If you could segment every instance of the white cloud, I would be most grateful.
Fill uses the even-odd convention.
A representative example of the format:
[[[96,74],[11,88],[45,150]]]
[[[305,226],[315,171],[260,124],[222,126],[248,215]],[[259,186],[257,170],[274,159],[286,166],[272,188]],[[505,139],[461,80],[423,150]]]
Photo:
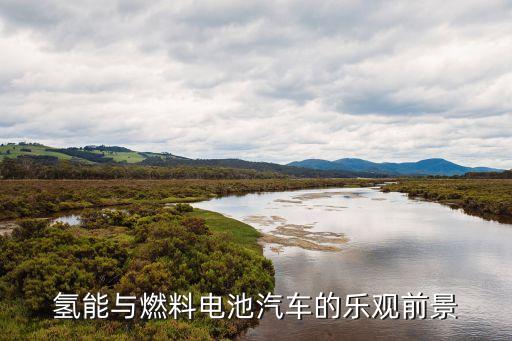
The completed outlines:
[[[408,1],[329,1],[301,4],[290,1],[164,1],[74,2],[44,1],[0,1],[0,140],[29,139],[57,145],[81,145],[93,143],[117,144],[145,150],[167,151],[193,157],[236,157],[283,162],[311,157],[332,159],[353,156],[379,161],[401,161],[440,156],[465,164],[512,168],[512,37],[512,6],[505,1],[433,1],[412,3]]]

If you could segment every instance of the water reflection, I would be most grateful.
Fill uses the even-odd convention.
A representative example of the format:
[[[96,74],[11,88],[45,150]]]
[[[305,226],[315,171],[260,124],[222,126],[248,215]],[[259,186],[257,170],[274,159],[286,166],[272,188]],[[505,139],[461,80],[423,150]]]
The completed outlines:
[[[82,210],[74,210],[75,213],[56,214],[55,216],[48,218],[41,218],[44,219],[49,219],[50,224],[59,223],[63,223],[68,224],[74,226],[80,225],[81,222],[80,217]],[[10,235],[15,228],[19,226],[19,221],[15,220],[5,220],[0,222],[0,235],[6,235],[4,236]]]
[[[512,229],[510,225],[488,221],[430,202],[410,200],[400,193],[382,193],[373,189],[329,189],[247,195],[243,197],[228,197],[195,204],[196,207],[217,211],[241,220],[254,216],[269,217],[260,221],[253,221],[249,223],[267,234],[282,224],[310,225],[312,231],[327,231],[344,234],[350,241],[341,247],[341,252],[310,251],[295,247],[285,247],[274,253],[276,245],[265,245],[264,253],[274,262],[276,270],[276,294],[289,295],[296,291],[315,297],[320,291],[327,292],[332,291],[339,295],[365,292],[369,294],[394,293],[401,295],[421,291],[431,296],[435,293],[454,293],[458,302],[457,320],[425,320],[415,321],[393,320],[318,320],[310,317],[298,322],[289,316],[279,322],[269,313],[255,329],[250,330],[244,338],[250,340],[281,339],[309,339],[326,340],[379,338],[384,339],[511,339],[512,325],[509,317],[512,311]]]
[[[81,223],[80,216],[79,214],[69,214],[67,215],[59,216],[50,220],[53,223],[63,223],[71,225],[71,226],[78,225]]]

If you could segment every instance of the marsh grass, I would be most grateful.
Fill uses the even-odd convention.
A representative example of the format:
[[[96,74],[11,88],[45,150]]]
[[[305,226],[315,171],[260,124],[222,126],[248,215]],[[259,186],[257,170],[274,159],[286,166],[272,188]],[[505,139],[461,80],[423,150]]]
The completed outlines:
[[[407,193],[409,197],[417,197],[437,202],[448,205],[454,208],[462,208],[466,213],[479,216],[483,218],[505,222],[510,222],[512,218],[512,179],[404,179],[395,184],[389,184],[384,187],[384,191],[395,191]]]

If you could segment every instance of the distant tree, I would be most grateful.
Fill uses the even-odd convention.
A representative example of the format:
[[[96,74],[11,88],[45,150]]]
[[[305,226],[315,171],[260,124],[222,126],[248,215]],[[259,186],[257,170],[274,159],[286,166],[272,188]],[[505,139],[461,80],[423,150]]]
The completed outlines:
[[[17,163],[15,159],[9,158],[7,158],[3,160],[3,161],[0,165],[0,178],[9,179],[19,178],[19,176],[22,172],[20,165]]]
[[[101,146],[89,145],[91,146],[86,146],[82,149],[89,151],[103,151],[103,152],[107,151],[114,152],[131,152],[133,151],[129,149],[124,147],[116,146],[111,146],[99,145]]]
[[[502,172],[472,172],[466,173],[463,177],[467,178],[482,179],[512,179],[512,169],[510,170],[506,170]]]

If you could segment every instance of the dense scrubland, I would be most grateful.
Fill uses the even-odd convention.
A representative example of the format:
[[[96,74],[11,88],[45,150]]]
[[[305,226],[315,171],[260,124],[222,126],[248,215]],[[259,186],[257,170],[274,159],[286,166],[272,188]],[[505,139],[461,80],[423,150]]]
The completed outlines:
[[[383,191],[397,191],[406,193],[411,197],[418,197],[450,205],[450,206],[464,209],[466,213],[479,216],[484,218],[507,222],[512,221],[512,179],[402,179],[396,184],[390,184],[385,187]]]
[[[198,167],[177,165],[172,167],[109,163],[91,164],[80,162],[52,160],[47,156],[28,157],[20,156],[15,159],[5,159],[0,164],[0,178],[7,179],[121,179],[262,179],[285,178],[286,175],[270,171],[260,171],[252,169],[245,169],[222,167],[210,167],[206,166]]]
[[[22,221],[9,237],[0,237],[0,326],[3,335],[11,339],[32,339],[36,340],[57,339],[181,339],[202,340],[233,337],[257,321],[253,320],[221,319],[215,320],[196,312],[192,321],[185,317],[158,321],[128,320],[113,316],[107,320],[65,321],[53,319],[53,299],[59,291],[83,295],[87,292],[109,294],[110,307],[115,293],[140,297],[144,293],[191,293],[196,307],[201,295],[209,293],[220,296],[245,293],[250,297],[272,291],[274,284],[272,263],[261,255],[261,250],[256,243],[259,233],[247,225],[212,212],[194,210],[186,203],[167,208],[163,205],[146,204],[131,206],[122,210],[93,210],[83,213],[81,226],[71,226],[61,223],[52,224],[46,219],[31,219]]]
[[[512,170],[506,170],[502,172],[470,172],[465,174],[463,178],[476,179],[512,179]]]
[[[252,320],[213,320],[198,314],[193,320],[137,321],[128,322],[117,319],[102,321],[58,321],[51,318],[52,300],[59,291],[83,294],[96,291],[139,295],[144,292],[192,292],[194,297],[211,292],[216,295],[239,294],[243,292],[251,296],[271,291],[274,284],[272,264],[261,255],[261,248],[257,243],[260,234],[250,226],[215,213],[194,209],[186,203],[226,195],[325,187],[362,186],[376,185],[377,180],[352,179],[269,179],[247,180],[0,180],[0,218],[22,218],[10,236],[0,237],[0,327],[14,338],[47,339],[107,338],[128,339],[216,339],[233,337],[258,321]],[[48,219],[33,219],[69,209],[81,209],[81,226],[70,226],[62,223],[50,224]],[[126,205],[116,209],[113,205]]]
[[[263,179],[259,180],[45,180],[0,180],[0,219],[44,216],[64,210],[148,202],[166,203],[199,201],[218,196],[238,194],[244,194],[252,192],[279,191],[324,187],[366,186],[375,184],[377,180],[351,179]]]

